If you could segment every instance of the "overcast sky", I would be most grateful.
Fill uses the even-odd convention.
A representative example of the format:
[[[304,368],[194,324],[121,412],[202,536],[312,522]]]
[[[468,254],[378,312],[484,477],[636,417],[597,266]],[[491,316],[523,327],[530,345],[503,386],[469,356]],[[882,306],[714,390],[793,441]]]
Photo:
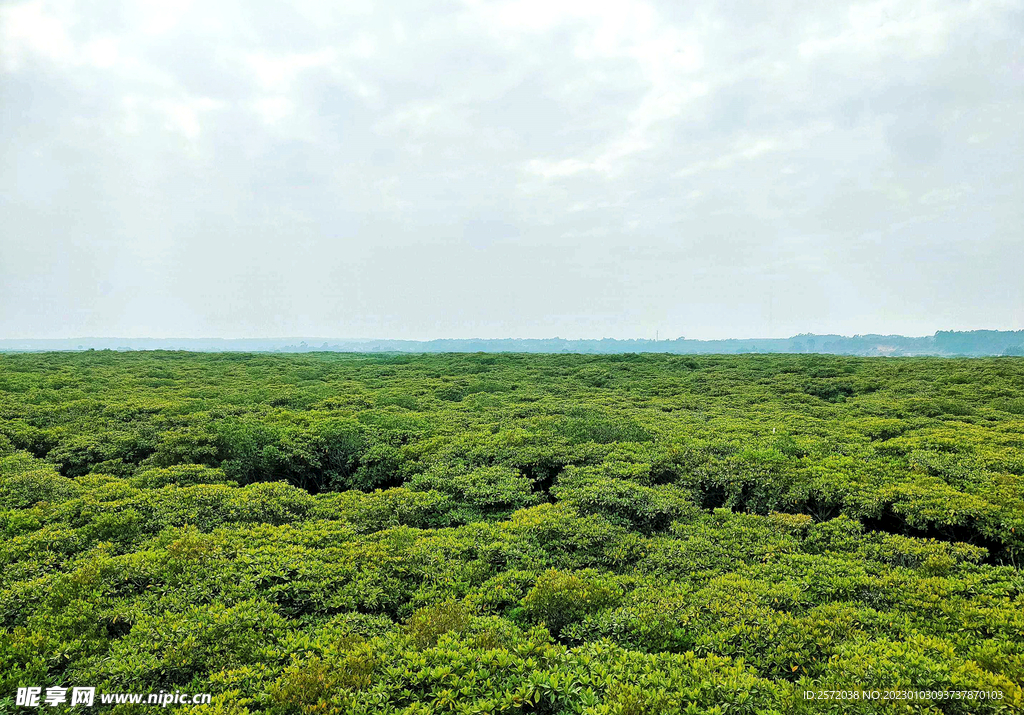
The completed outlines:
[[[0,338],[96,336],[308,336],[424,339],[442,337],[763,337],[806,332],[930,334],[937,329],[1024,328],[1024,0],[835,2],[576,0],[321,2],[226,1],[0,2]]]

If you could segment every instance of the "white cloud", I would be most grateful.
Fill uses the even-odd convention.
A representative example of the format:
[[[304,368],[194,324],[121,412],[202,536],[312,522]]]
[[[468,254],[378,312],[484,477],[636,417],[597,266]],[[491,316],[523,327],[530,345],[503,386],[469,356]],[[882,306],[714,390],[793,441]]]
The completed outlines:
[[[294,103],[288,98],[284,96],[277,95],[264,97],[255,100],[252,104],[254,110],[265,124],[270,125],[274,125],[291,115],[294,111]]]
[[[970,184],[962,182],[956,185],[934,189],[923,194],[917,201],[923,205],[950,205],[960,200],[973,193],[973,189]]]
[[[110,256],[89,270],[115,288],[145,275],[178,301],[140,303],[132,313],[182,332],[224,333],[273,311],[282,326],[293,312],[325,334],[345,334],[347,315],[382,316],[378,333],[406,337],[417,323],[450,334],[492,324],[496,333],[570,330],[557,316],[591,316],[598,335],[651,328],[606,316],[648,314],[650,296],[685,335],[750,334],[759,327],[742,322],[767,279],[795,286],[790,312],[836,330],[925,332],[937,306],[968,324],[980,315],[1007,322],[1021,300],[1022,148],[1019,39],[1023,0],[875,0],[851,3],[675,2],[648,0],[467,0],[461,4],[300,1],[278,5],[114,0],[104,8],[72,0],[25,0],[0,6],[0,83],[15,112],[0,112],[0,163],[6,235],[24,238],[0,263],[0,305],[19,301],[9,288],[22,275],[37,276],[54,314],[105,315],[90,282],[50,281],[44,268],[69,245],[106,248]],[[865,325],[846,307],[921,247],[948,246],[891,287],[909,306],[904,324]],[[523,297],[515,324],[487,322],[508,306],[493,291],[503,280]],[[47,323],[32,304],[18,317],[0,316],[0,333]],[[227,320],[213,308],[235,289],[245,296]],[[638,279],[616,261],[625,251],[651,269]],[[984,304],[964,298],[995,284],[1010,286]],[[154,265],[137,263],[142,249],[161,257]],[[131,332],[115,321],[91,332]],[[307,301],[322,286],[331,299]],[[678,306],[705,305],[698,316]]]
[[[798,46],[801,56],[812,60],[833,53],[854,53],[866,60],[882,54],[895,52],[903,56],[928,55],[941,52],[950,33],[957,24],[978,11],[984,3],[973,2],[918,0],[912,3],[901,0],[878,0],[873,2],[852,4],[848,9],[846,21],[838,34],[808,38]]]
[[[165,129],[179,134],[185,138],[191,140],[197,139],[202,130],[202,122],[204,114],[223,107],[224,103],[207,97],[186,97],[173,99],[158,99],[150,101],[150,107],[156,112],[163,117]]]
[[[667,24],[652,4],[641,0],[594,2],[525,0],[494,4],[469,3],[492,35],[507,38],[514,32],[544,33],[567,27],[576,29],[576,38],[573,47],[576,58],[586,65],[611,61],[631,63],[638,67],[645,93],[640,102],[630,113],[618,136],[607,139],[592,147],[587,154],[561,158],[535,157],[524,163],[524,171],[549,179],[569,177],[591,171],[611,178],[622,173],[628,160],[653,148],[658,142],[654,135],[658,126],[683,114],[689,102],[707,93],[709,84],[694,75],[704,66],[704,49],[696,32]],[[591,80],[585,85],[576,84],[577,89],[599,89],[599,84]]]
[[[747,139],[741,141],[731,150],[712,159],[696,162],[678,171],[676,176],[684,177],[712,170],[721,170],[728,169],[741,162],[758,158],[763,155],[781,150],[783,146],[778,139],[770,137]]]
[[[139,28],[144,35],[159,35],[168,33],[177,28],[194,5],[194,0],[133,0],[132,9],[139,14]],[[204,15],[209,12],[210,8],[207,4]]]
[[[84,44],[81,51],[83,58],[90,64],[99,69],[110,69],[119,63],[120,55],[116,39],[109,37],[101,37],[89,41]]]
[[[66,26],[68,21],[43,0],[32,1],[0,7],[0,51],[7,71],[17,71],[29,56],[37,56],[58,64],[67,64],[75,61],[77,53],[76,47],[69,34]]]
[[[325,48],[313,52],[278,55],[263,53],[249,53],[245,58],[257,81],[264,89],[274,91],[287,91],[302,72],[312,70],[329,68],[337,61],[338,53],[332,48]]]

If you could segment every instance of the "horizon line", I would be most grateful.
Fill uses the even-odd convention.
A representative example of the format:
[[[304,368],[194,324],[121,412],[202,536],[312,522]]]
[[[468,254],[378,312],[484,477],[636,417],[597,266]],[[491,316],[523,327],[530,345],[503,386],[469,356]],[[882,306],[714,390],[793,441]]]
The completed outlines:
[[[373,337],[333,337],[301,335],[284,336],[172,336],[168,337],[142,336],[133,337],[112,335],[53,337],[0,337],[0,343],[27,342],[124,341],[259,341],[276,342],[280,341],[399,342],[423,343],[449,341],[544,341],[587,342],[611,341],[622,342],[720,342],[734,340],[789,340],[805,337],[835,337],[848,339],[870,337],[916,339],[933,338],[941,333],[1013,333],[1024,332],[1024,328],[1009,329],[991,328],[974,328],[966,330],[935,330],[932,334],[916,335],[871,332],[850,334],[805,332],[784,336],[755,336],[712,338],[705,338],[682,336],[668,338],[648,337],[617,338],[613,337],[567,337],[557,336],[535,337],[510,336],[498,337],[443,337],[421,338]]]

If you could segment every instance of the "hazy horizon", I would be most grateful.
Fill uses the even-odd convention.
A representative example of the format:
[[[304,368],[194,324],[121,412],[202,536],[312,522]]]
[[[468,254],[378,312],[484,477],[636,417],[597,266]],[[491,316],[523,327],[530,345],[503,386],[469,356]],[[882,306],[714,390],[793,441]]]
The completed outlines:
[[[458,336],[442,335],[424,338],[405,338],[384,336],[304,335],[269,335],[263,336],[243,335],[65,335],[50,337],[28,336],[11,337],[0,335],[0,342],[31,341],[116,340],[151,340],[160,341],[175,340],[198,341],[260,341],[313,340],[367,342],[406,341],[404,342],[530,340],[534,341],[551,340],[586,341],[614,340],[619,341],[665,341],[684,340],[708,342],[731,340],[786,340],[809,335],[853,338],[870,336],[918,339],[933,337],[939,333],[953,332],[960,333],[991,332],[1008,333],[1020,331],[1024,328],[999,329],[982,327],[963,330],[934,330],[925,334],[882,333],[875,331],[867,331],[852,333],[802,331],[788,335],[767,336],[763,335],[730,335],[719,338],[706,338],[692,335],[660,334],[648,336],[638,335],[625,337],[560,335],[507,335],[492,337],[473,335]]]
[[[884,357],[903,356],[1024,356],[1024,331],[979,331],[966,332],[938,332],[929,336],[913,336],[866,334],[850,336],[805,333],[783,338],[736,337],[722,340],[700,340],[683,337],[655,339],[641,337],[628,339],[602,338],[592,339],[555,336],[544,338],[437,338],[426,341],[417,341],[371,338],[340,338],[305,336],[266,338],[134,338],[129,337],[0,340],[0,352],[33,352],[103,350],[126,351],[176,350],[194,352],[246,353],[251,352],[289,353],[321,352],[364,353],[542,353],[613,354],[636,353],[703,354],[771,353],[851,355]]]
[[[76,0],[13,0],[0,5],[0,328],[0,338],[27,340],[80,335],[171,336],[387,335],[382,339],[433,340],[438,336],[583,335],[583,339],[777,337],[811,333],[927,336],[937,330],[1024,328],[1024,0],[819,3],[699,3],[526,0],[370,3],[111,2],[100,7]]]

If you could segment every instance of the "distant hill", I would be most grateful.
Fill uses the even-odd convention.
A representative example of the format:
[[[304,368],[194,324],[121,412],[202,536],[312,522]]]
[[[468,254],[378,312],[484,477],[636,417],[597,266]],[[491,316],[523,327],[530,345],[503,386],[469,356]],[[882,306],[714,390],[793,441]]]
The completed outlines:
[[[992,356],[1009,355],[1024,356],[1024,331],[975,330],[971,331],[940,331],[931,336],[911,337],[896,335],[857,335],[853,336],[802,334],[786,338],[755,338],[712,340],[673,339],[669,340],[618,339],[572,340],[559,338],[533,339],[443,339],[425,341],[357,339],[292,338],[248,339],[193,338],[82,338],[60,339],[0,339],[0,352],[17,352],[103,350],[180,350],[198,352],[240,351],[247,352],[305,352],[324,351],[347,352],[497,352],[602,354],[651,352],[681,354],[804,353],[870,356]]]

